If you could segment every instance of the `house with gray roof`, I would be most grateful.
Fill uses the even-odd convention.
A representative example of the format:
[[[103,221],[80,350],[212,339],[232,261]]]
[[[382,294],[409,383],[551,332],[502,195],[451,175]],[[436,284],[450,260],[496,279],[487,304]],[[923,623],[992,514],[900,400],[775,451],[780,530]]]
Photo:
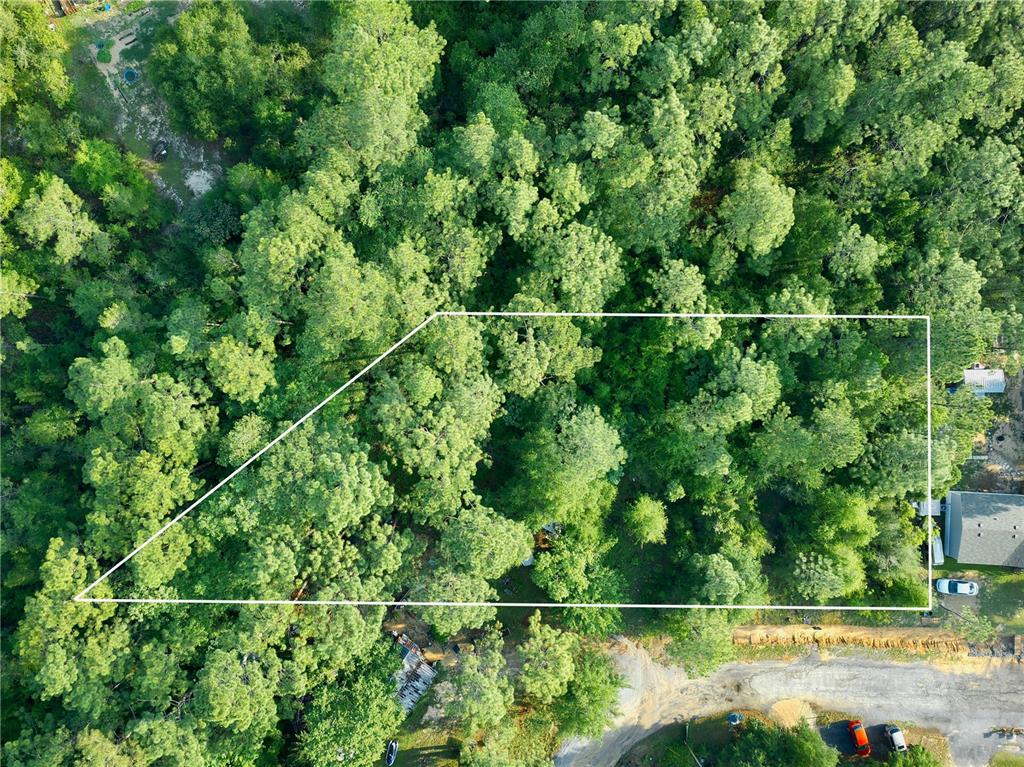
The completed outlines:
[[[993,565],[1020,568],[1024,568],[1024,495],[982,492],[950,491],[945,504],[945,523],[943,533],[946,555],[955,559],[962,564]]]

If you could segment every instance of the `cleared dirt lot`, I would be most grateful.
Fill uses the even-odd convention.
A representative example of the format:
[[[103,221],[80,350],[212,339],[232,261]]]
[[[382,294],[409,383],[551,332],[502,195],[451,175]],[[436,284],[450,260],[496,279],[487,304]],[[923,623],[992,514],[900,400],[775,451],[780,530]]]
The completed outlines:
[[[611,651],[620,671],[628,681],[628,687],[620,691],[619,714],[612,728],[599,740],[567,742],[555,760],[559,767],[612,767],[634,744],[664,725],[694,717],[708,716],[728,708],[742,708],[766,711],[779,700],[800,698],[823,710],[855,712],[870,724],[889,721],[910,722],[937,730],[948,735],[953,763],[958,767],[985,767],[998,748],[1007,742],[990,733],[996,726],[1024,726],[1024,666],[1014,661],[971,659],[942,664],[921,662],[907,663],[855,657],[821,658],[816,652],[794,661],[761,661],[745,664],[729,664],[707,678],[689,679],[682,669],[658,664],[642,647],[623,639]]]

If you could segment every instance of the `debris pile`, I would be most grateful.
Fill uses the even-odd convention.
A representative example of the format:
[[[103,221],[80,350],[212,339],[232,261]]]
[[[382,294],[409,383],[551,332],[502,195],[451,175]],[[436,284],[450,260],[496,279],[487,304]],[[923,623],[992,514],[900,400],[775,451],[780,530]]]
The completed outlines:
[[[403,660],[403,667],[395,673],[398,699],[404,710],[408,713],[425,693],[432,682],[437,672],[431,665],[424,660],[418,646],[405,634],[391,633],[399,645]]]

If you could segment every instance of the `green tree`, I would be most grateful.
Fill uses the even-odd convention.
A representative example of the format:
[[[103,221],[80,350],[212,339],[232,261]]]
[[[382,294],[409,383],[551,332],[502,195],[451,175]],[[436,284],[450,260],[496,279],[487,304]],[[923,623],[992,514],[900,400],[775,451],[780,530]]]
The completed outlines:
[[[258,400],[266,388],[275,384],[272,360],[264,351],[252,348],[232,337],[226,335],[209,347],[207,366],[213,383],[227,395],[241,403],[254,402]]]
[[[990,619],[969,607],[965,607],[958,616],[954,617],[953,624],[956,631],[968,642],[981,644],[993,641],[998,636],[998,631]]]
[[[740,250],[747,252],[755,258],[762,257],[781,244],[794,222],[793,208],[794,190],[785,186],[766,169],[748,161],[738,161],[734,167],[735,177],[733,190],[722,201],[718,213],[731,243]]]
[[[651,543],[664,543],[666,539],[666,534],[668,522],[665,505],[656,499],[646,495],[642,495],[631,505],[627,512],[627,520],[632,535],[638,544],[642,546]]]
[[[77,115],[64,113],[72,104],[74,89],[63,65],[64,48],[59,38],[48,28],[49,20],[42,10],[29,4],[12,4],[0,11],[0,39],[7,54],[0,65],[0,106],[5,120],[10,126],[17,119],[20,145],[14,150],[19,154],[50,160],[67,154],[68,140],[77,138],[81,133]],[[15,146],[6,140],[5,145]]]
[[[697,554],[694,559],[694,566],[700,574],[702,585],[700,589],[700,593],[703,603],[724,605],[733,604],[743,591],[745,585],[742,577],[728,557],[717,552],[709,555]]]
[[[814,603],[820,604],[834,598],[851,594],[862,588],[864,584],[863,562],[855,550],[847,546],[837,546],[827,553],[813,552],[801,552],[796,555],[793,574],[793,590],[802,597]]]
[[[521,523],[502,517],[487,507],[473,506],[463,510],[445,526],[439,541],[440,550],[453,566],[458,567],[489,580],[503,576],[507,571],[527,558],[533,550],[533,537],[529,530]]]
[[[216,420],[216,411],[205,404],[201,388],[197,391],[163,373],[144,377],[121,339],[114,337],[100,344],[101,357],[76,359],[69,368],[67,395],[91,422],[83,444],[85,455],[83,478],[93,489],[88,520],[93,550],[111,558],[122,556],[134,546],[142,531],[154,532],[177,505],[193,497],[200,484],[192,475],[209,430]],[[162,547],[150,547],[133,560],[132,571],[151,586],[164,581],[184,565],[182,548],[188,541],[181,529],[169,530]]]
[[[379,661],[371,664],[360,674],[340,685],[327,685],[318,689],[305,711],[306,729],[299,738],[298,755],[302,763],[315,767],[325,767],[336,764],[341,757],[348,763],[369,767],[379,761],[387,740],[395,734],[404,716],[396,699],[394,683],[387,673],[387,665]]]
[[[193,4],[174,23],[165,28],[153,50],[149,62],[154,81],[171,108],[171,114],[176,123],[202,139],[213,141],[220,137],[238,135],[246,127],[244,123],[262,94],[271,75],[271,67],[252,37],[239,5],[205,1]]]
[[[597,407],[587,407],[578,412],[561,414],[555,429],[544,425],[529,436],[520,477],[515,477],[508,489],[510,505],[522,515],[529,526],[535,529],[552,520],[564,524],[576,524],[605,508],[610,501],[608,475],[620,468],[626,458],[617,431],[606,422]]]
[[[470,738],[481,731],[489,731],[505,718],[513,701],[513,686],[501,648],[501,638],[491,635],[478,642],[474,652],[461,658],[447,685],[437,687],[435,698],[444,711],[444,716],[453,726]]]
[[[518,649],[522,662],[522,668],[518,678],[525,694],[540,703],[547,704],[565,694],[575,673],[575,651],[577,643],[576,637],[541,622],[540,612],[536,611],[530,619],[527,639]]]
[[[523,291],[526,295],[537,297],[566,311],[600,311],[611,296],[622,285],[621,252],[613,240],[594,228],[572,222],[564,231],[543,235],[537,245],[534,265]]]
[[[574,664],[574,673],[565,695],[554,703],[554,715],[558,721],[560,733],[566,736],[577,736],[587,738],[596,738],[601,734],[615,713],[619,687],[624,683],[622,677],[617,673],[611,660],[604,652],[596,649],[583,647],[577,655]]]
[[[68,598],[78,593],[99,575],[95,562],[58,537],[50,541],[40,568],[41,587],[26,601],[23,618],[15,634],[14,654],[23,670],[23,684],[41,700],[57,699],[67,708],[85,717],[100,717],[110,704],[109,686],[122,670],[130,652],[131,640],[129,629],[124,621],[116,619],[112,604],[73,603]],[[110,596],[109,586],[103,584],[93,591],[94,596]]]
[[[48,246],[44,258],[60,267],[81,259],[102,264],[108,263],[110,252],[110,240],[84,210],[83,201],[58,177],[45,174],[40,177],[35,190],[24,201],[15,220],[16,225],[29,243],[36,247]]]
[[[568,317],[520,317],[496,322],[493,331],[498,354],[497,369],[497,380],[505,391],[525,397],[529,396],[546,383],[572,381],[579,370],[590,367],[600,359],[600,350],[588,343],[581,329]],[[544,303],[522,297],[510,304],[509,311],[544,311]]]
[[[337,243],[326,256],[323,265],[313,280],[304,306],[307,317],[302,333],[297,340],[297,350],[311,361],[333,362],[347,353],[377,352],[377,346],[387,343],[386,333],[393,332],[393,327],[385,323],[382,318],[386,313],[384,302],[391,289],[385,274],[376,265],[359,263],[351,246],[344,243]]]
[[[696,675],[706,675],[735,657],[736,651],[732,641],[732,628],[728,612],[720,610],[694,610],[690,611],[671,611],[664,619],[666,630],[672,638],[668,651],[671,657],[686,668],[688,673]]]
[[[123,152],[113,144],[99,139],[87,139],[81,143],[76,151],[70,173],[72,179],[88,192],[103,201],[105,211],[110,219],[131,226],[139,225],[152,226],[160,221],[155,191],[152,184],[142,172],[139,159],[132,154]]]
[[[245,415],[235,423],[223,438],[219,447],[217,459],[219,464],[226,468],[234,468],[241,464],[268,443],[270,436],[270,426],[264,418],[254,413]]]
[[[277,657],[272,655],[272,663],[268,666],[267,662],[254,654],[218,649],[208,655],[203,669],[199,672],[196,693],[196,713],[204,720],[217,727],[238,731],[253,731],[262,736],[276,721],[275,695],[277,691]]]
[[[405,4],[374,3],[348,6],[339,16],[324,64],[323,85],[332,98],[325,100],[299,132],[298,141],[309,153],[329,155],[341,153],[372,171],[383,161],[400,157],[414,146],[417,131],[426,124],[426,118],[419,106],[419,97],[428,90],[443,43],[432,27],[421,29],[412,23],[409,7]]]
[[[15,317],[24,317],[31,305],[30,300],[33,296],[33,292],[38,288],[38,283],[29,278],[23,276],[12,269],[4,268],[0,273],[0,317],[11,315]]]
[[[748,719],[739,737],[724,748],[720,757],[724,763],[738,767],[760,767],[766,765],[791,765],[795,767],[835,767],[839,762],[840,754],[824,742],[819,734],[804,721],[792,728],[782,728],[761,723],[758,719]]]

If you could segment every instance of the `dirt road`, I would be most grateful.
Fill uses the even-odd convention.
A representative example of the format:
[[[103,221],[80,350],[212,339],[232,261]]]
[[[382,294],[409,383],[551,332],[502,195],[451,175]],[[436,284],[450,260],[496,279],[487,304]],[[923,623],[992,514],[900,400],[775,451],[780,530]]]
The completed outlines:
[[[1007,742],[988,733],[993,726],[1024,726],[1024,668],[1018,663],[993,661],[970,671],[955,670],[924,662],[906,663],[851,657],[821,659],[816,652],[794,661],[763,661],[725,666],[709,678],[689,680],[682,669],[660,665],[643,648],[624,640],[612,650],[618,667],[629,683],[620,693],[619,712],[612,727],[597,741],[569,741],[556,756],[556,767],[612,767],[635,743],[662,726],[694,716],[704,716],[732,708],[768,709],[775,701],[799,697],[821,708],[853,713],[878,720],[898,720],[936,728],[948,735],[955,767],[985,767],[996,749]]]

